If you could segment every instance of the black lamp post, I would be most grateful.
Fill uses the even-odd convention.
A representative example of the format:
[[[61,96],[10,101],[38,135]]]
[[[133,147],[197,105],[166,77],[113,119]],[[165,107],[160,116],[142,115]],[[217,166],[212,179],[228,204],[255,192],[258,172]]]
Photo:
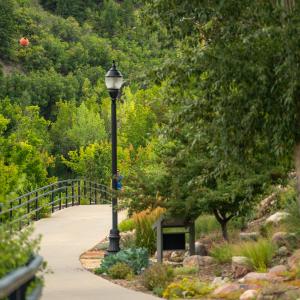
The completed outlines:
[[[111,68],[105,76],[105,83],[111,98],[111,131],[112,153],[112,187],[113,191],[112,204],[112,228],[109,235],[109,246],[107,251],[110,255],[116,253],[120,250],[119,244],[120,236],[118,228],[118,221],[117,202],[118,202],[116,194],[117,188],[117,130],[116,107],[116,101],[123,83],[123,77],[121,73],[117,70],[116,65],[114,60]]]

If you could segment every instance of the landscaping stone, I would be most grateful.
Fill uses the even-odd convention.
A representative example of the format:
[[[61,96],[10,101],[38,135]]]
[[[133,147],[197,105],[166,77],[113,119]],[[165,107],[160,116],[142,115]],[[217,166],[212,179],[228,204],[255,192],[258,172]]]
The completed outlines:
[[[186,267],[196,267],[200,268],[201,267],[205,267],[213,264],[214,263],[214,259],[212,257],[208,256],[193,255],[193,256],[186,257],[183,262],[183,266]]]
[[[258,291],[256,290],[249,290],[245,291],[240,297],[240,300],[251,300],[256,299],[258,295]]]
[[[208,254],[207,248],[206,247],[203,243],[199,242],[196,242],[195,245],[195,254],[198,255],[203,256],[207,256]]]
[[[282,232],[276,232],[272,237],[272,242],[278,246],[279,247],[285,246],[286,247],[290,249],[292,249],[296,246],[297,242],[297,240],[296,235],[292,233]]]
[[[174,262],[182,262],[184,260],[185,252],[186,251],[173,251],[170,256],[169,259],[169,261]]]
[[[280,247],[277,251],[277,255],[283,257],[287,256],[289,255],[289,251],[287,247],[285,246]]]
[[[282,277],[277,276],[271,273],[266,273],[250,272],[252,273],[248,273],[245,277],[240,280],[240,282],[247,283],[251,283],[255,282],[256,283],[260,281],[275,282],[280,282],[284,281],[284,278]]]
[[[163,251],[163,258],[168,260],[170,257],[173,251]],[[157,250],[155,253],[155,258],[157,258]]]
[[[272,285],[264,288],[259,295],[258,294],[257,300],[295,300],[299,299],[300,295],[300,291],[299,288],[295,287],[288,286],[282,285]]]
[[[247,257],[241,256],[236,256],[232,257],[232,267],[233,277],[235,278],[239,278],[246,275],[248,273],[254,270],[253,269],[253,268],[250,261]]]
[[[241,292],[240,289],[240,285],[235,283],[228,283],[224,285],[223,285],[218,288],[213,292],[212,296],[216,298],[225,298],[233,294],[235,294]]]
[[[211,284],[213,286],[217,287],[225,284],[229,282],[229,278],[227,277],[215,277]]]
[[[284,276],[286,273],[288,271],[286,266],[284,265],[279,265],[275,266],[269,270],[269,274],[277,276]]]
[[[259,233],[257,232],[241,232],[240,235],[240,239],[245,241],[249,241],[253,240],[256,241],[259,237]]]
[[[299,249],[295,251],[292,256],[288,258],[288,265],[291,270],[297,270],[299,268],[300,264],[300,249]]]
[[[286,212],[276,212],[276,213],[272,215],[266,219],[266,224],[276,224],[274,225],[278,224],[283,221],[289,216],[290,216],[290,214]]]

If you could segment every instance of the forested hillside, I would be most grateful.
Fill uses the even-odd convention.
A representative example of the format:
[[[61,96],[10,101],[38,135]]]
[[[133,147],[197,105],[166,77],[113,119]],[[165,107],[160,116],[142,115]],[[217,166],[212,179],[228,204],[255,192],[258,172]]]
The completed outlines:
[[[286,185],[290,179],[288,175],[293,169],[294,151],[299,139],[298,121],[299,75],[299,5],[277,4],[273,1],[220,1],[207,1],[75,0],[9,0],[0,2],[1,71],[0,78],[0,124],[1,142],[0,165],[0,201],[5,202],[9,198],[58,179],[83,177],[110,184],[110,100],[104,84],[104,75],[115,59],[126,80],[118,106],[118,150],[120,171],[124,177],[123,197],[128,200],[130,213],[160,206],[167,207],[170,213],[195,219],[201,213],[213,214],[222,226],[224,238],[227,238],[226,224],[233,218],[250,217],[257,202],[279,185]],[[23,48],[18,42],[21,37],[29,38],[30,44]]]
[[[0,1],[1,25],[1,73],[0,77],[1,117],[1,176],[1,201],[58,179],[77,177],[85,177],[108,184],[110,176],[110,102],[104,83],[104,76],[114,60],[118,61],[118,66],[127,81],[118,113],[119,123],[119,155],[121,171],[127,178],[133,166],[141,165],[151,154],[151,143],[160,118],[161,102],[157,100],[159,87],[149,83],[148,74],[152,68],[160,64],[160,60],[163,55],[161,48],[163,41],[163,34],[146,29],[143,25],[138,1],[128,0],[120,2],[109,1],[33,1]],[[19,46],[20,37],[27,37],[30,42],[28,47]]]

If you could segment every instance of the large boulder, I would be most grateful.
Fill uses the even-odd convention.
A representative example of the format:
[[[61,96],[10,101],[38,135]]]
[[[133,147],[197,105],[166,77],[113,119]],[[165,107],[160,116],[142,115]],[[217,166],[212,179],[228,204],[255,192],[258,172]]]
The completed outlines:
[[[272,215],[266,219],[266,224],[272,224],[276,225],[285,220],[290,216],[290,214],[286,212],[276,212],[276,213]]]
[[[240,239],[244,241],[254,241],[252,240],[256,241],[259,237],[259,233],[257,232],[241,232],[240,235]]]
[[[297,243],[297,238],[295,234],[294,233],[280,232],[276,232],[272,237],[272,242],[279,247],[285,246],[286,247],[289,249],[292,249],[296,247]]]
[[[280,282],[284,281],[284,278],[271,273],[266,273],[250,272],[252,273],[248,273],[245,277],[240,280],[240,282],[246,283],[250,283],[267,282],[273,283],[276,282]]]
[[[299,249],[295,251],[292,256],[288,258],[288,265],[290,269],[295,271],[299,269],[300,265],[300,249]]]
[[[284,276],[287,272],[288,271],[286,266],[284,265],[278,265],[273,267],[269,270],[269,272],[268,273],[272,275],[279,276]]]
[[[185,251],[179,250],[181,251],[173,251],[170,256],[169,259],[169,261],[174,262],[182,262],[184,259],[185,255]]]
[[[193,256],[186,257],[183,262],[183,266],[186,267],[197,267],[197,268],[210,266],[211,265],[215,263],[214,259],[212,257],[208,256],[193,255]]]
[[[246,275],[248,273],[254,270],[253,269],[253,268],[249,258],[242,256],[235,256],[233,257],[232,258],[232,267],[233,277],[235,278],[239,278]]]
[[[254,300],[256,299],[258,295],[258,291],[256,290],[248,290],[246,291],[241,295],[239,299],[242,300]]]
[[[219,287],[213,292],[212,296],[215,298],[227,298],[231,296],[235,296],[238,294],[242,293],[241,288],[240,290],[240,285],[235,283],[228,283]]]
[[[206,246],[202,243],[197,241],[195,244],[195,254],[198,255],[203,256],[207,256],[208,254],[208,252]]]

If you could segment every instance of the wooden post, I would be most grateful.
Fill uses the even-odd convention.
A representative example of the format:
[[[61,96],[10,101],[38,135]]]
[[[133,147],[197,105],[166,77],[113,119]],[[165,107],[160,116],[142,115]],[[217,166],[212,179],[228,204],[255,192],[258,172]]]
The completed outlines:
[[[192,222],[189,227],[189,251],[190,255],[195,255],[195,224],[196,223]]]
[[[163,261],[163,243],[162,226],[162,222],[159,220],[157,223],[157,228],[156,226],[157,232],[157,262],[162,263]]]

